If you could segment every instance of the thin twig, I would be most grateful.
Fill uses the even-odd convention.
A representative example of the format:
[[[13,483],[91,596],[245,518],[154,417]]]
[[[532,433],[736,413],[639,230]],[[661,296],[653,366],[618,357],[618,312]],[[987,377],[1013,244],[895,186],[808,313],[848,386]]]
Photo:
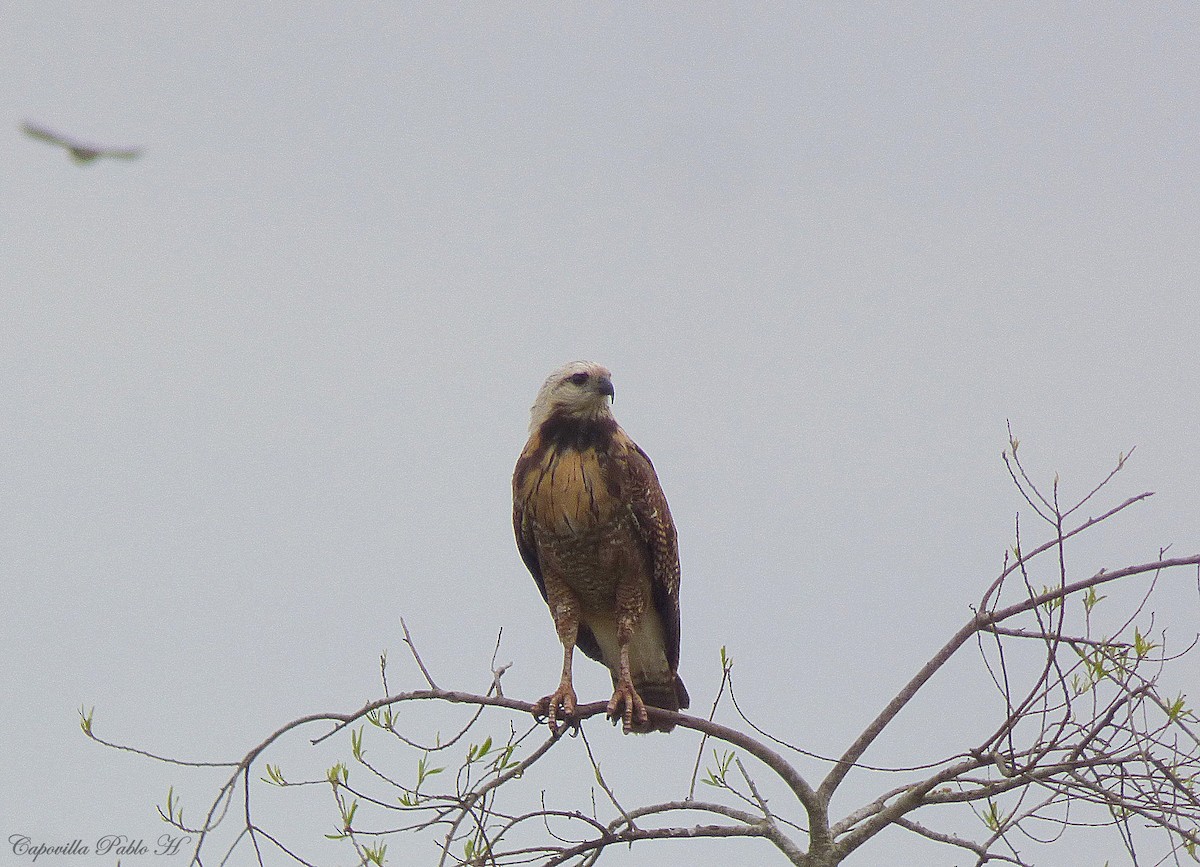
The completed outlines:
[[[610,801],[620,814],[627,827],[631,828],[635,827],[629,812],[622,806],[603,776],[600,766],[593,753],[584,731],[581,726],[578,730],[594,772],[595,779]]]
[[[420,656],[415,646],[403,617],[400,620],[405,642],[408,646],[413,657],[427,683],[431,689],[439,689],[429,673]]]
[[[722,677],[719,687],[708,716],[709,721],[713,720],[720,701],[730,680],[732,661],[723,657]],[[702,735],[697,751],[697,755],[691,776],[687,799],[694,798],[695,788],[702,759],[704,748],[707,742],[707,735]]]

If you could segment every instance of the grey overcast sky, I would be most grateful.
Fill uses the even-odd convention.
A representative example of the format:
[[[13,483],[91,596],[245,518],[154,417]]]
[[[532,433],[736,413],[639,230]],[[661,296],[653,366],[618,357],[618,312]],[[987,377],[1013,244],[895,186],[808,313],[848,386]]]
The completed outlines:
[[[350,710],[379,695],[377,654],[389,649],[394,689],[419,685],[400,638],[401,614],[442,684],[483,690],[498,629],[507,694],[532,699],[552,689],[561,659],[552,623],[511,542],[509,478],[541,379],[565,360],[593,358],[614,370],[617,417],[655,461],[679,528],[684,569],[682,674],[701,713],[717,690],[721,645],[735,658],[740,700],[762,725],[820,753],[838,752],[963,619],[1001,565],[1020,503],[999,458],[1010,420],[1034,474],[1077,497],[1137,445],[1109,500],[1151,489],[1159,494],[1072,555],[1080,571],[1199,549],[1200,7],[1193,3],[659,4],[79,3],[6,3],[0,89],[0,580],[3,586],[0,865],[28,864],[2,842],[16,832],[47,842],[162,833],[154,808],[173,784],[194,819],[216,779],[102,749],[79,734],[77,708],[93,705],[99,735],[187,759],[235,759],[284,721],[319,710]],[[969,651],[867,758],[912,764],[968,747],[1001,709]],[[697,743],[688,733],[633,739],[593,726],[606,771],[629,798],[682,795]],[[708,841],[608,854],[612,864],[748,865],[775,855],[764,843]],[[80,165],[18,130],[25,119],[104,144],[145,148],[141,160]],[[881,837],[847,863],[954,865],[963,857],[894,834]],[[334,829],[333,803],[273,801],[279,833],[300,842]],[[1115,836],[1042,855],[1038,863],[1123,864]],[[1162,588],[1162,605],[1194,632],[1198,607],[1194,574]],[[312,755],[296,737],[272,761],[312,777],[349,748]],[[608,696],[603,669],[576,661],[581,699]],[[394,840],[390,863],[432,863],[432,846]],[[1185,661],[1178,688],[1200,697],[1200,670]],[[868,799],[892,784],[866,779],[853,796]],[[113,863],[96,857],[52,860],[50,866]],[[576,745],[560,774],[583,774]]]

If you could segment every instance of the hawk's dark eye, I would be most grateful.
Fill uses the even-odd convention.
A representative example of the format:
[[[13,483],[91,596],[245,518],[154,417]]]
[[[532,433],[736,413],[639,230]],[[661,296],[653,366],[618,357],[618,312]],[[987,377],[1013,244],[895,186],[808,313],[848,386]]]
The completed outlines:
[[[579,372],[570,376],[570,381],[577,385],[584,385],[589,379],[589,374],[586,372]]]

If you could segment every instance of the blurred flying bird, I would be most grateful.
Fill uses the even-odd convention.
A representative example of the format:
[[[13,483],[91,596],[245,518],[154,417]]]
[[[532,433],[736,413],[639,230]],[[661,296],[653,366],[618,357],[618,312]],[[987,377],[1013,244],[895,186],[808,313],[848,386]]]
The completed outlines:
[[[107,148],[83,143],[61,135],[41,126],[26,122],[22,124],[23,132],[33,138],[62,147],[67,150],[73,160],[80,164],[86,164],[103,157],[128,160],[137,158],[142,152],[138,149],[125,149]]]

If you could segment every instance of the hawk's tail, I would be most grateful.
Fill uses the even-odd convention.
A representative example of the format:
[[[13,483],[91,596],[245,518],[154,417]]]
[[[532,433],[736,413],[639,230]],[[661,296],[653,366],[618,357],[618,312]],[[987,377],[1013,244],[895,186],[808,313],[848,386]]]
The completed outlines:
[[[678,674],[664,672],[665,677],[634,676],[633,681],[634,686],[645,705],[672,711],[687,709],[690,704],[690,698],[684,685]],[[634,731],[640,733],[647,733],[652,731],[669,732],[675,727],[672,723],[652,721],[643,727],[635,726]]]

